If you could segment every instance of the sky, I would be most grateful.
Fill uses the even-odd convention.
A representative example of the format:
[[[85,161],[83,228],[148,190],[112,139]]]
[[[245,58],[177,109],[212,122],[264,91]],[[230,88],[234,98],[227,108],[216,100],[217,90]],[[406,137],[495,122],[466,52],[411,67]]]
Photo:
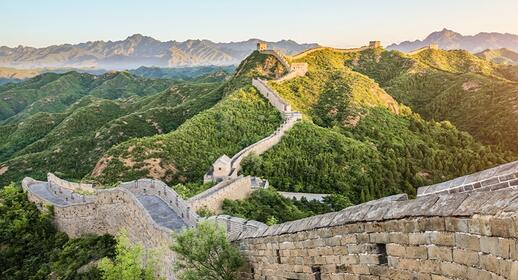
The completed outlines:
[[[194,39],[207,39],[217,42],[239,41],[255,38],[271,41],[286,39],[310,43],[314,42],[329,46],[342,47],[352,47],[364,45],[371,40],[381,40],[383,45],[408,40],[422,39],[432,32],[447,28],[466,35],[473,35],[479,32],[504,32],[518,34],[518,0],[373,0],[367,1],[353,0],[260,0],[256,1],[240,0],[89,0],[0,0],[0,45],[14,47],[20,45],[38,47],[67,43],[76,43],[98,40],[122,40],[133,34],[140,33],[162,41]]]

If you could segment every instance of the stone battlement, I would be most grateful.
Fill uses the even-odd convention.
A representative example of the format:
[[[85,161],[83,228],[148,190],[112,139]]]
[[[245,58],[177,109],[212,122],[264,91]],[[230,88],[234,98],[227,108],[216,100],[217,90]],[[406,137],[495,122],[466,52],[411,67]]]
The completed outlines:
[[[220,213],[225,199],[238,200],[247,198],[255,189],[263,187],[265,186],[255,182],[261,180],[261,179],[255,177],[247,176],[237,176],[228,178],[217,184],[213,187],[189,199],[188,202],[194,211],[202,209],[206,209],[214,213]]]
[[[518,189],[518,161],[517,161],[502,165],[496,167],[472,174],[453,179],[448,181],[428,186],[418,188],[417,196],[423,196],[433,194],[458,193],[464,192],[479,191],[489,192],[504,189]]]
[[[27,191],[28,199],[33,202],[42,210],[48,205],[53,205],[54,222],[58,230],[64,232],[71,237],[77,237],[87,234],[108,234],[115,235],[124,228],[132,242],[141,244],[147,249],[161,249],[168,248],[172,241],[172,233],[183,228],[194,226],[198,220],[197,214],[172,190],[163,183],[159,181],[147,179],[124,183],[113,189],[99,189],[85,201],[65,201],[60,193],[53,190],[66,189],[61,186],[47,182],[37,181],[30,178],[25,178],[22,183],[23,188]],[[163,250],[165,255],[161,258],[163,270],[157,273],[169,279],[175,279],[171,267],[174,262],[175,256],[171,250]]]
[[[246,257],[249,265],[240,272],[241,279],[514,279],[518,276],[518,244],[516,240],[518,233],[518,190],[494,191],[490,197],[481,192],[426,196],[411,200],[381,200],[350,207],[338,212],[321,215],[250,231],[244,230],[239,234],[234,231],[231,236]]]

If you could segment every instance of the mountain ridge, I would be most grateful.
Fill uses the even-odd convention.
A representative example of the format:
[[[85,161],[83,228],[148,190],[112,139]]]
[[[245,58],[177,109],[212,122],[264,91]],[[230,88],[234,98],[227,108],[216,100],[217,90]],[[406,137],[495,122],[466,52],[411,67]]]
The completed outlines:
[[[254,50],[259,39],[249,39],[245,41],[219,43],[208,40],[191,39],[184,41],[160,41],[151,37],[138,34],[134,34],[123,40],[113,41],[90,41],[77,44],[69,44],[53,45],[41,48],[22,46],[12,47],[0,46],[0,66],[20,68],[65,67],[81,68],[90,67],[114,70],[134,69],[143,66],[171,67],[217,65],[232,65],[240,62]],[[276,42],[267,42],[270,46],[288,54],[296,53],[320,45],[313,43],[300,44],[292,40],[281,40]]]
[[[387,50],[397,50],[407,52],[432,44],[438,44],[441,49],[464,49],[473,53],[477,53],[489,49],[495,49],[506,48],[514,51],[518,51],[518,35],[509,33],[487,32],[480,32],[474,35],[466,35],[444,28],[440,31],[431,32],[424,40],[404,41],[400,43],[395,43],[387,46]]]

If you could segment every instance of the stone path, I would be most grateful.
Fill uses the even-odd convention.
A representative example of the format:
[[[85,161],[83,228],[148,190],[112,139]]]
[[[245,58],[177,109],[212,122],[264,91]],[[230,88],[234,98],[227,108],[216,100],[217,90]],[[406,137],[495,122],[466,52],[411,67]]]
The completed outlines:
[[[187,226],[183,220],[177,215],[175,211],[171,208],[160,198],[156,196],[152,195],[138,195],[137,198],[139,200],[155,222],[160,225],[173,230],[178,230],[182,228]]]
[[[49,190],[47,182],[44,182],[40,183],[34,184],[30,186],[30,191],[34,193],[44,199],[56,205],[65,206],[69,204],[66,200],[62,198],[57,196],[52,192]]]

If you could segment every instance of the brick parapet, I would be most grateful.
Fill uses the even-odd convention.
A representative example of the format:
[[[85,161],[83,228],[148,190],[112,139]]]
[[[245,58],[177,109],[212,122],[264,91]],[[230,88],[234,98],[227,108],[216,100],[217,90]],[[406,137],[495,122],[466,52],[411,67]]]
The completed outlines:
[[[338,212],[321,215],[268,227],[252,232],[233,233],[233,239],[247,259],[248,264],[240,273],[241,279],[422,279],[518,279],[518,190],[493,192],[491,198],[483,193],[465,193],[427,196],[413,200],[379,201],[354,206]]]
[[[496,167],[472,174],[460,177],[444,182],[428,186],[418,188],[417,196],[423,196],[433,194],[457,193],[479,191],[488,192],[503,189],[518,189],[518,161],[505,164]]]

